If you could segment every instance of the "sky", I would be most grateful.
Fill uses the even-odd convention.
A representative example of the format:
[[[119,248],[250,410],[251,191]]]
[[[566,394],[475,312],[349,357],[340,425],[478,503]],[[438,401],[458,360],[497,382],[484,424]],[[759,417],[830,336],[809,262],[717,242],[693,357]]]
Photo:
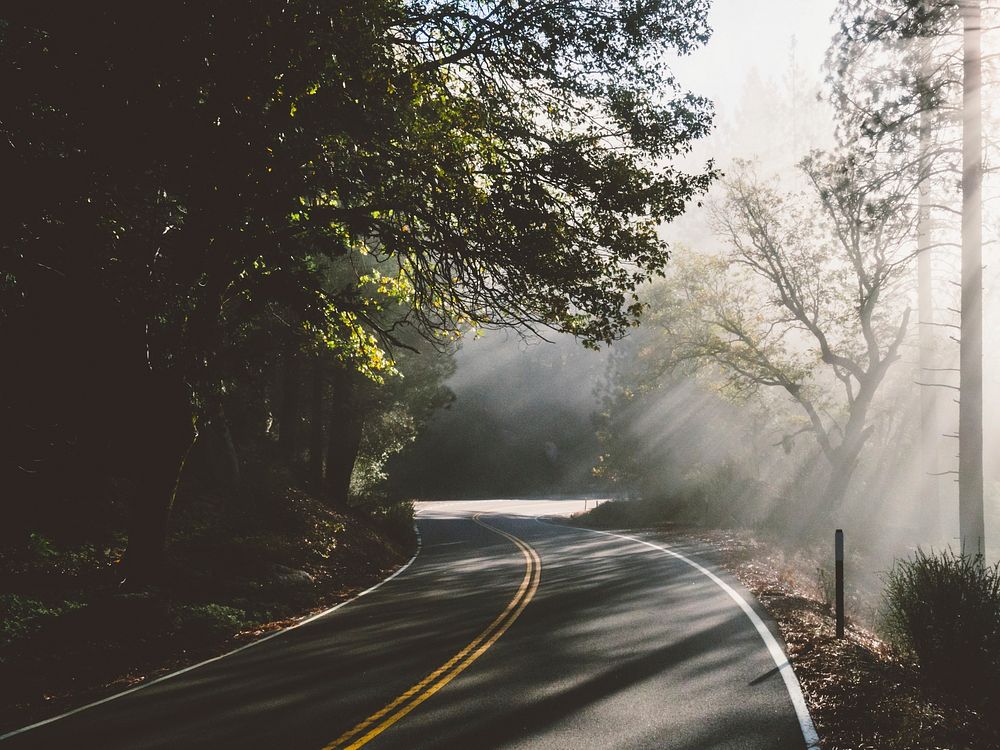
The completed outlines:
[[[743,87],[750,71],[755,68],[766,76],[780,78],[790,67],[793,38],[795,42],[796,67],[811,75],[820,76],[823,59],[834,29],[830,21],[836,2],[832,0],[714,0],[710,13],[710,23],[714,31],[709,43],[689,56],[676,60],[672,67],[683,86],[714,101],[720,115],[730,114],[740,101]]]
[[[781,174],[783,180],[795,180],[799,173],[795,165],[813,149],[831,149],[834,144],[834,122],[832,109],[815,99],[824,78],[823,62],[835,29],[830,20],[838,0],[713,0],[709,17],[713,33],[708,43],[688,56],[676,58],[669,63],[682,89],[709,98],[715,106],[714,130],[710,136],[695,143],[692,152],[674,161],[679,168],[699,173],[710,158],[723,172],[731,168],[733,158],[759,161],[763,175]],[[690,206],[685,215],[660,229],[667,242],[709,250],[715,244],[708,211],[717,191],[711,192],[705,207]],[[793,50],[797,94],[792,94]]]

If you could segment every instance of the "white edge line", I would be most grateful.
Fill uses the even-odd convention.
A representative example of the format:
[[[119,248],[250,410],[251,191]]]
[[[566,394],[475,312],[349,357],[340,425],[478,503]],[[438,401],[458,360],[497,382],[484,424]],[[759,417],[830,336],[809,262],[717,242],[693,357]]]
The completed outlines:
[[[684,562],[707,577],[727,594],[740,608],[751,622],[764,642],[773,661],[781,675],[797,716],[806,746],[806,750],[821,750],[820,741],[802,692],[800,685],[788,658],[766,625],[743,596],[714,573],[695,561],[667,547],[659,545],[631,536],[581,527],[558,525],[567,529],[585,531],[625,539],[658,550]],[[552,526],[557,525],[546,522],[535,516],[536,522]]]
[[[55,716],[0,735],[0,741],[4,740],[120,698],[145,688],[165,681],[228,657],[287,633],[325,616],[374,591],[403,573],[416,559],[422,549],[422,538],[414,521],[414,530],[416,534],[417,546],[415,553],[405,564],[388,577],[350,598],[334,606],[300,621],[288,627],[262,637],[235,649],[159,677],[126,690],[65,712]]]

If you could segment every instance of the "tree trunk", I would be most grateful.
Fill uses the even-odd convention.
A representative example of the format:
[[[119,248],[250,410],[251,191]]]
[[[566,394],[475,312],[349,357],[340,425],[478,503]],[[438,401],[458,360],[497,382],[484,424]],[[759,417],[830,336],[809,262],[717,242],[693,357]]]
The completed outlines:
[[[241,472],[239,456],[228,421],[223,410],[220,407],[220,420],[219,427],[225,451],[226,463],[226,467],[228,474],[227,480],[232,487],[236,487],[240,483]]]
[[[861,452],[875,428],[871,425],[866,426],[868,412],[891,360],[884,360],[872,368],[860,382],[856,397],[851,406],[848,420],[843,430],[843,438],[841,444],[827,454],[831,469],[831,474],[825,492],[826,505],[835,515],[841,511]]]
[[[300,388],[300,358],[294,349],[289,349],[282,358],[281,397],[279,420],[279,449],[282,456],[286,461],[293,461],[297,457],[299,430],[300,408],[299,392]]]
[[[334,372],[333,398],[330,418],[326,467],[326,491],[328,500],[334,507],[346,505],[349,497],[351,475],[360,449],[363,430],[363,416],[356,397],[357,391],[357,374],[342,365],[338,365]]]
[[[312,391],[312,401],[310,414],[309,482],[317,489],[321,489],[323,485],[324,470],[323,459],[324,427],[324,405],[325,369],[322,356],[317,356],[314,361]]]
[[[961,554],[979,558],[985,554],[983,484],[982,302],[982,176],[983,166],[981,82],[982,57],[981,52],[982,17],[980,0],[961,0],[964,37],[963,117],[962,244],[959,441],[959,529]]]
[[[218,402],[213,407],[206,425],[200,431],[199,452],[204,454],[211,475],[221,490],[232,491],[237,487],[240,477],[240,466],[239,457],[222,402]]]
[[[938,378],[936,350],[935,313],[933,299],[930,206],[930,164],[931,130],[930,115],[925,106],[920,116],[919,145],[920,172],[919,176],[917,242],[918,276],[918,313],[920,388],[920,500],[919,516],[923,533],[933,539],[938,534],[940,517],[939,479],[939,456],[941,428],[936,388],[931,384]]]
[[[871,431],[869,427],[861,436],[855,438],[838,446],[829,462],[830,466],[830,475],[824,491],[824,507],[828,508],[831,516],[836,517],[841,513],[858,461],[862,449]]]
[[[124,561],[127,580],[132,586],[159,582],[161,578],[169,528],[169,519],[183,465],[197,435],[195,428],[189,390],[181,380],[151,374],[145,388],[138,389],[136,404],[126,419],[133,423],[124,425],[121,437],[126,447],[121,453],[130,464],[136,483],[128,527],[128,543]]]

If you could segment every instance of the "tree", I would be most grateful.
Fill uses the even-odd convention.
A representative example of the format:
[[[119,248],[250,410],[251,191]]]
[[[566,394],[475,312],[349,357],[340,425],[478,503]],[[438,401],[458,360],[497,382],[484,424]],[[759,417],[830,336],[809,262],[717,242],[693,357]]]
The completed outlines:
[[[654,227],[675,216],[708,185],[715,173],[684,174],[666,163],[709,128],[710,108],[706,101],[680,92],[664,61],[666,51],[686,52],[707,38],[706,0],[673,0],[609,6],[590,0],[483,4],[366,0],[337,4],[300,0],[262,3],[237,12],[221,2],[182,3],[160,18],[128,3],[49,14],[33,8],[6,9],[0,22],[0,61],[9,93],[2,105],[2,168],[15,190],[0,233],[4,327],[17,333],[43,318],[56,330],[82,309],[99,308],[108,356],[91,369],[95,383],[111,360],[123,385],[98,390],[104,425],[141,456],[147,483],[136,493],[129,556],[133,579],[153,577],[161,558],[177,474],[194,435],[192,423],[217,393],[226,332],[241,309],[278,305],[292,325],[369,376],[393,367],[387,352],[401,337],[371,314],[370,286],[355,278],[334,289],[325,286],[322,261],[351,265],[368,255],[395,268],[377,288],[407,300],[410,322],[425,331],[467,323],[545,325],[573,332],[592,344],[619,336],[640,311],[633,287],[662,270],[668,251]],[[12,441],[32,423],[45,394],[32,386],[39,367],[53,366],[30,340],[19,354],[26,371],[5,393],[18,393],[18,406],[4,405]],[[90,412],[74,418],[72,430],[85,435],[98,420]],[[74,382],[70,401],[84,399]]]
[[[871,96],[867,106],[857,109],[866,113],[870,134],[877,139],[887,134],[894,138],[918,128],[926,184],[933,153],[949,150],[940,145],[935,149],[930,147],[932,131],[931,116],[956,88],[955,82],[960,80],[961,100],[953,109],[953,116],[961,128],[961,145],[953,150],[962,153],[961,180],[962,253],[959,429],[959,529],[962,553],[981,557],[985,552],[983,500],[982,417],[982,201],[983,154],[981,85],[982,81],[982,0],[888,0],[862,4],[854,0],[844,0],[837,11],[842,23],[839,41],[839,58],[843,63],[850,55],[845,51],[864,43],[903,44],[916,39],[922,42],[911,46],[921,58],[919,66],[908,66],[910,80],[895,81],[894,94],[881,99]],[[950,36],[962,39],[962,50],[945,43],[936,55],[933,42]],[[929,261],[924,261],[924,273],[929,272]],[[921,317],[926,326],[934,323]]]
[[[917,374],[921,403],[921,464],[925,472],[921,486],[921,510],[925,523],[933,526],[939,514],[938,479],[944,473],[938,469],[944,419],[939,391],[950,386],[939,382],[949,372],[943,362],[938,329],[950,325],[939,320],[935,296],[940,300],[944,290],[935,289],[935,257],[948,247],[941,224],[959,167],[956,161],[960,124],[959,113],[953,103],[957,80],[962,78],[956,69],[952,42],[947,33],[952,18],[946,4],[891,1],[863,6],[849,0],[838,5],[835,18],[841,23],[828,54],[830,96],[837,108],[841,144],[866,150],[875,162],[888,152],[890,161],[908,157],[917,164],[916,178],[918,185],[916,241],[919,348],[919,370]]]
[[[417,353],[401,349],[397,364],[401,377],[390,379],[382,388],[367,380],[361,381],[356,400],[363,406],[363,421],[358,448],[351,463],[347,485],[333,488],[353,502],[376,503],[392,498],[392,488],[388,487],[387,463],[395,455],[400,453],[416,440],[418,433],[426,427],[433,414],[452,403],[455,395],[443,383],[455,370],[454,347],[450,345],[442,349]],[[407,487],[405,491],[412,497],[413,487]]]
[[[963,47],[962,248],[959,434],[959,508],[960,548],[962,554],[980,558],[985,557],[985,528],[983,499],[983,462],[982,283],[982,202],[983,156],[981,87],[982,83],[982,54],[981,50],[982,16],[980,0],[960,0],[963,29]]]
[[[885,177],[850,155],[834,158],[815,155],[802,164],[814,192],[812,196],[783,196],[772,186],[758,179],[745,163],[725,180],[726,198],[716,212],[718,230],[730,249],[725,256],[700,258],[678,264],[664,297],[658,300],[654,321],[667,329],[673,346],[670,362],[716,366],[736,393],[749,393],[763,386],[783,389],[800,408],[828,464],[830,472],[824,495],[830,513],[839,510],[863,447],[874,429],[868,418],[873,401],[906,336],[910,312],[888,298],[910,259],[904,245],[912,225],[899,175]]]

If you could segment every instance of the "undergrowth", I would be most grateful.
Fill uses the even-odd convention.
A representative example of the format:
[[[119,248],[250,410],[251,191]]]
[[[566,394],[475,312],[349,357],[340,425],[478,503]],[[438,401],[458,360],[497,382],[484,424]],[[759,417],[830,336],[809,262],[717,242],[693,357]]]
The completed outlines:
[[[997,704],[1000,692],[1000,565],[986,566],[980,560],[949,551],[929,554],[918,550],[912,558],[897,561],[887,574],[880,629],[890,643],[916,660],[922,673],[929,682],[953,694]]]

